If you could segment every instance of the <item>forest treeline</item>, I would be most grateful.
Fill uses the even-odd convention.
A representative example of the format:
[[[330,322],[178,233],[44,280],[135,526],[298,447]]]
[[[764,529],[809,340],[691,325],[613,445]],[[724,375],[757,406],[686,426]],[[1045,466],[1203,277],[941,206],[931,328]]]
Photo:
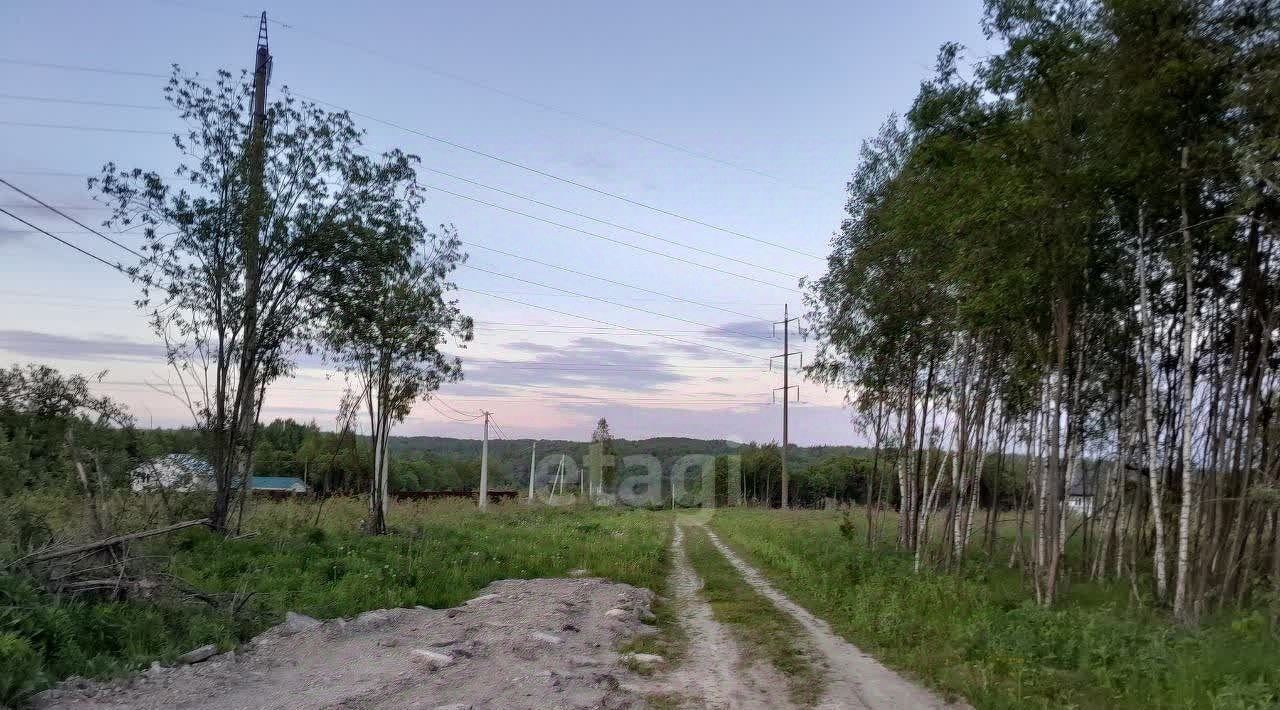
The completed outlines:
[[[139,429],[123,407],[107,398],[92,397],[93,380],[38,366],[16,367],[0,372],[0,493],[8,495],[25,490],[83,494],[76,463],[86,464],[94,487],[108,492],[128,489],[132,472],[146,462],[175,452],[207,458],[207,439],[198,428]],[[367,437],[325,430],[316,423],[277,418],[259,428],[253,458],[252,475],[298,477],[317,495],[365,495],[373,484],[372,447]],[[730,456],[738,459],[747,502],[776,505],[780,502],[781,457],[778,445],[667,437],[636,440],[610,439],[607,452],[619,461],[629,455],[653,455],[662,465],[663,500],[670,500],[671,470],[682,455],[703,454],[715,456],[718,475],[717,500],[726,503]],[[480,474],[480,440],[411,436],[388,438],[390,491],[477,491]],[[843,503],[865,503],[872,459],[869,449],[840,446],[793,447],[789,451],[791,498],[800,505],[817,506],[831,499]],[[532,439],[494,439],[489,442],[490,484],[493,488],[527,490]],[[39,398],[19,396],[17,387],[8,387],[21,375],[28,381],[42,380],[45,385],[28,390],[47,394],[55,390],[81,391],[79,398],[120,414],[104,420],[93,410],[42,408]],[[581,465],[589,460],[591,443],[585,433],[582,440],[539,440],[539,460],[555,462],[561,454]],[[701,502],[700,479],[689,473],[681,504]],[[535,478],[539,494],[545,493],[547,482]],[[1017,502],[1010,496],[1003,502],[1007,507]]]
[[[982,468],[1018,455],[1032,463],[1027,478],[1017,484],[1018,538],[1010,564],[1023,564],[1040,603],[1052,604],[1066,574],[1129,579],[1136,594],[1154,597],[1187,623],[1222,607],[1280,595],[1280,427],[1274,415],[1278,398],[1280,303],[1277,223],[1280,207],[1280,7],[1268,1],[1116,0],[987,0],[984,27],[1001,52],[968,61],[962,47],[947,44],[905,116],[892,116],[866,145],[848,188],[847,217],[832,242],[827,273],[810,285],[809,304],[821,355],[809,370],[814,377],[845,388],[876,451],[875,483],[903,499],[895,537],[923,565],[956,566],[975,539]],[[1077,519],[1066,503],[1072,489],[1096,491],[1091,514]]]

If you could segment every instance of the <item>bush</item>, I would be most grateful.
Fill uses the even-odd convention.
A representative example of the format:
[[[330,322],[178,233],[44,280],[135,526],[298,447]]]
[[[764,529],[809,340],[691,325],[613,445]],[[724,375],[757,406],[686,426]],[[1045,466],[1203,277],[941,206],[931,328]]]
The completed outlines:
[[[32,691],[42,675],[42,666],[40,657],[25,639],[13,633],[0,633],[0,706],[16,706]]]

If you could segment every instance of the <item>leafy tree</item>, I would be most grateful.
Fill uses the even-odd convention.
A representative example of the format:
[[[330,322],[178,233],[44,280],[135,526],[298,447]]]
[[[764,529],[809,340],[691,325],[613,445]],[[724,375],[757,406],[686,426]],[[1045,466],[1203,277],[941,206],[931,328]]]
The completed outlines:
[[[1189,622],[1210,598],[1245,598],[1248,568],[1260,575],[1267,544],[1246,532],[1266,523],[1266,504],[1244,501],[1255,482],[1276,480],[1262,412],[1275,395],[1275,346],[1280,277],[1276,272],[1276,57],[1280,55],[1280,9],[1267,2],[1209,3],[1182,0],[987,0],[984,28],[1004,49],[962,68],[960,47],[947,44],[904,119],[892,118],[866,146],[849,186],[848,216],[833,239],[827,272],[809,287],[810,322],[819,345],[810,375],[843,388],[878,445],[873,461],[893,460],[899,509],[898,542],[921,562],[961,563],[982,494],[1017,501],[1020,543],[1014,558],[1026,564],[1038,601],[1053,604],[1067,558],[1068,493],[1099,477],[1107,517],[1082,521],[1089,574],[1102,575],[1112,559],[1117,572],[1152,580],[1157,598],[1171,597],[1174,615]],[[933,513],[943,515],[944,540],[928,541]],[[1149,548],[1148,570],[1119,554]],[[1172,586],[1168,551],[1176,547]],[[1012,474],[1022,490],[1004,489]],[[1023,449],[1015,467],[1010,446]]]
[[[144,258],[130,271],[143,288],[139,305],[149,310],[155,332],[164,340],[175,378],[173,393],[190,411],[215,472],[216,492],[211,518],[215,528],[225,528],[232,503],[233,479],[251,470],[258,416],[266,385],[291,371],[291,355],[315,340],[328,310],[329,281],[370,249],[378,251],[386,218],[404,209],[397,202],[412,177],[408,157],[394,151],[377,160],[361,153],[361,135],[347,113],[333,113],[294,98],[286,88],[267,108],[264,132],[255,135],[246,111],[253,87],[247,76],[220,71],[210,85],[175,68],[164,96],[191,128],[173,139],[180,158],[169,180],[162,171],[126,170],[109,163],[89,185],[114,208],[108,226],[142,225],[145,237]]]
[[[392,425],[405,419],[416,400],[427,397],[444,383],[462,378],[461,359],[448,356],[439,348],[447,342],[463,345],[472,338],[473,324],[448,294],[455,287],[447,278],[464,258],[455,231],[444,226],[439,234],[428,233],[417,214],[422,200],[406,163],[402,193],[385,208],[369,226],[378,249],[365,251],[333,281],[329,300],[332,310],[325,338],[349,374],[354,377],[369,418],[373,473],[370,530],[385,533],[389,486],[389,438]]]
[[[97,396],[92,393],[90,380],[82,375],[65,376],[49,366],[31,364],[24,367],[15,365],[6,370],[0,370],[0,421],[31,427],[40,432],[46,456],[60,455],[69,464],[85,502],[86,516],[93,534],[100,538],[109,532],[110,525],[98,499],[108,488],[119,485],[128,472],[128,443],[119,434],[132,435],[133,419],[124,407],[106,396]],[[5,466],[5,459],[16,470],[11,451],[15,448],[6,439],[0,449],[0,470]],[[7,480],[0,477],[0,486]]]

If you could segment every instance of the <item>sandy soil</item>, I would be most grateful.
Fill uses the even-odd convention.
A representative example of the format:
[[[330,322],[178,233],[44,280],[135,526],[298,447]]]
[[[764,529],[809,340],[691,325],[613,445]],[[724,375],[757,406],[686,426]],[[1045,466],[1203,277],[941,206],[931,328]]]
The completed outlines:
[[[647,616],[652,596],[650,591],[590,578],[574,579],[503,580],[489,585],[480,596],[453,610],[401,609],[367,612],[351,620],[318,621],[299,616],[262,634],[237,652],[221,654],[197,664],[153,669],[107,685],[71,680],[36,697],[36,708],[174,708],[208,710],[238,710],[252,708],[451,708],[644,708],[640,692],[631,688],[641,678],[627,670],[615,650],[626,639],[638,633],[655,633],[639,619]]]
[[[707,528],[707,532],[714,545],[734,566],[749,584],[778,608],[796,619],[807,632],[813,645],[825,659],[828,667],[826,676],[827,686],[818,706],[825,709],[864,708],[868,710],[896,710],[900,708],[967,708],[967,705],[947,703],[926,689],[887,668],[833,632],[828,624],[795,603],[776,589],[753,567],[744,561]]]

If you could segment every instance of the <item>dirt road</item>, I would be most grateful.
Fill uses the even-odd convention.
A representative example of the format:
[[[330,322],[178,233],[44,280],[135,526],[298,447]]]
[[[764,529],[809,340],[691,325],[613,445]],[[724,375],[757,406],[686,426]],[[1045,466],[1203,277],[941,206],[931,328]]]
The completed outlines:
[[[687,644],[681,664],[668,674],[646,685],[644,689],[648,694],[670,697],[683,707],[722,710],[745,708],[790,708],[786,682],[771,665],[753,657],[739,646],[726,628],[714,620],[709,604],[700,594],[702,582],[690,564],[684,547],[682,526],[676,524],[671,545],[672,568],[670,589]]]
[[[919,685],[900,676],[834,633],[828,624],[795,603],[770,584],[761,573],[738,556],[709,528],[705,528],[713,543],[754,589],[767,598],[778,608],[793,617],[806,631],[813,645],[827,662],[827,686],[818,707],[833,709],[897,710],[901,708],[965,708],[964,704],[949,704]]]

